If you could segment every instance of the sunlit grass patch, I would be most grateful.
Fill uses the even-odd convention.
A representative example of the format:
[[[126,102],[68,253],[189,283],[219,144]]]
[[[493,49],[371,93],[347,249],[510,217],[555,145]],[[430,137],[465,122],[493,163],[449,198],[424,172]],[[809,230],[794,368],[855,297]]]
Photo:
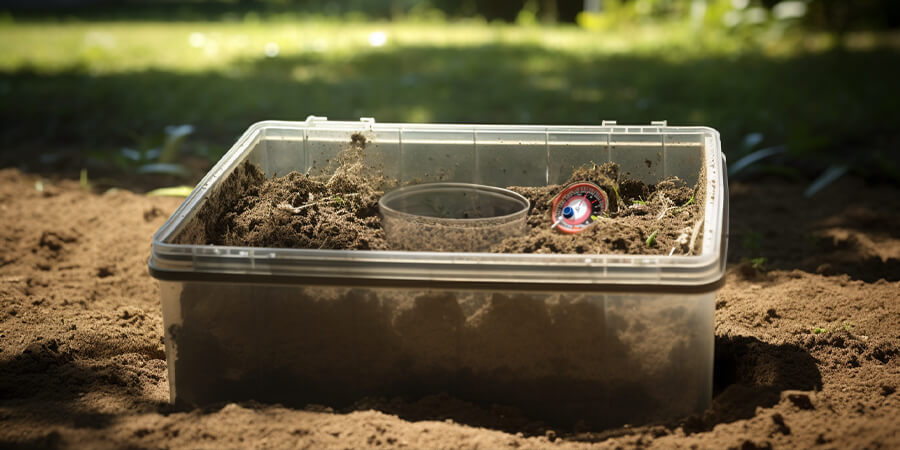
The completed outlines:
[[[195,22],[95,22],[7,23],[0,26],[0,117],[6,125],[0,135],[3,149],[68,147],[95,154],[115,152],[172,124],[190,124],[196,130],[184,147],[203,147],[212,158],[222,153],[249,124],[264,119],[302,120],[311,113],[340,120],[373,117],[382,122],[416,122],[594,124],[606,119],[638,124],[666,118],[673,125],[707,125],[721,130],[726,153],[738,156],[766,146],[785,145],[793,156],[815,154],[817,164],[846,159],[846,146],[865,147],[876,156],[898,142],[895,126],[900,116],[892,101],[899,95],[900,64],[895,47],[881,45],[882,38],[859,38],[855,46],[837,52],[827,35],[790,31],[780,35],[740,33],[721,28],[697,29],[678,22],[592,31],[572,26],[521,26],[476,22],[376,22],[294,19],[277,21]],[[741,146],[749,134],[757,138],[752,146]]]

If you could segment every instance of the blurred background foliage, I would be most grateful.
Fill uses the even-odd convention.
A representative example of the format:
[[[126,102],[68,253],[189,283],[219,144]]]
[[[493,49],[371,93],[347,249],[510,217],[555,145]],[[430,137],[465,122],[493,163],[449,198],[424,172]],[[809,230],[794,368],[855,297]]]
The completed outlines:
[[[459,0],[151,0],[0,0],[0,7],[30,19],[67,17],[72,18],[119,20],[143,19],[180,20],[244,20],[248,14],[263,19],[291,16],[387,20],[403,20],[412,18],[447,19],[477,18],[487,21],[537,20],[543,23],[574,22],[585,12],[603,12],[615,25],[652,20],[682,20],[700,15],[706,24],[735,24],[742,12],[756,22],[761,14],[782,18],[789,16],[800,18],[806,26],[843,32],[852,29],[886,29],[900,27],[900,4],[893,0],[803,0],[795,1],[773,0]]]
[[[300,120],[311,114],[351,120],[368,115],[381,122],[425,122],[547,124],[598,124],[603,118],[639,124],[665,118],[674,125],[705,125],[720,129],[729,159],[744,177],[775,176],[812,183],[824,174],[856,173],[870,179],[900,183],[900,114],[895,102],[900,95],[900,2],[889,0],[590,0],[586,1],[360,0],[328,1],[259,0],[205,1],[0,0],[0,165],[73,177],[86,170],[118,185],[136,183],[141,187],[196,181],[252,122],[267,119]]]

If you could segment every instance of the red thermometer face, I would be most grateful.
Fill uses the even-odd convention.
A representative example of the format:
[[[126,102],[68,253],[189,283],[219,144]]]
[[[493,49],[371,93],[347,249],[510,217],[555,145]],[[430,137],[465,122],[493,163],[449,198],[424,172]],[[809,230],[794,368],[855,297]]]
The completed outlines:
[[[555,197],[551,209],[551,218],[554,223],[553,227],[564,233],[578,233],[598,221],[607,210],[608,206],[608,197],[602,189],[593,183],[582,182],[569,185]]]

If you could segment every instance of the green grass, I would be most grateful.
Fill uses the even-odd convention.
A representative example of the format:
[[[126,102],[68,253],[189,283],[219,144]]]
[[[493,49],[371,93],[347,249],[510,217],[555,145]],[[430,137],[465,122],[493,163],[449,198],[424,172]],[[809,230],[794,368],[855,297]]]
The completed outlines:
[[[752,268],[759,272],[765,272],[767,267],[767,258],[763,257],[756,257],[754,258],[750,258],[748,261]]]
[[[646,240],[645,243],[647,247],[652,247],[656,245],[656,238],[658,234],[658,231],[654,231]]]
[[[713,126],[721,131],[726,151],[734,158],[749,150],[740,146],[743,136],[757,131],[765,137],[760,145],[787,144],[795,157],[809,157],[821,164],[859,160],[861,153],[885,168],[898,143],[900,59],[896,45],[881,45],[896,36],[856,35],[848,47],[836,48],[830,35],[791,31],[780,35],[769,29],[752,34],[716,30],[701,32],[677,23],[595,32],[568,26],[545,28],[478,23],[383,23],[295,20],[271,22],[106,22],[4,23],[0,25],[0,140],[4,165],[30,155],[68,150],[100,160],[126,146],[136,147],[168,125],[191,124],[197,130],[182,147],[213,159],[220,155],[249,124],[264,119],[302,120],[310,114],[353,120],[368,115],[381,122],[418,122],[595,124],[606,118],[635,125],[666,118],[670,124]],[[369,35],[377,30],[387,34],[383,47],[369,46]],[[275,43],[278,56],[268,57],[264,51]]]

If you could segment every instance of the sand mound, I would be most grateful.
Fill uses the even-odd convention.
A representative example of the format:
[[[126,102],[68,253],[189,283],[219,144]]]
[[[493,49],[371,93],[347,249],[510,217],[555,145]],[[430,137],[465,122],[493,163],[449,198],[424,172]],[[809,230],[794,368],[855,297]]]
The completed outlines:
[[[0,170],[0,446],[120,448],[125,447],[330,447],[334,448],[389,447],[576,448],[599,442],[605,447],[713,448],[826,447],[900,447],[900,393],[900,301],[900,236],[895,232],[900,202],[897,189],[867,186],[857,180],[842,180],[812,201],[802,198],[803,185],[775,184],[732,184],[731,270],[717,299],[715,405],[703,417],[688,417],[670,424],[602,430],[585,429],[559,430],[498,405],[487,409],[437,394],[414,400],[360,398],[351,408],[335,411],[327,405],[311,405],[303,410],[251,403],[223,405],[203,410],[177,411],[167,404],[168,390],[157,283],[146,272],[151,236],[180,202],[174,199],[150,198],[121,191],[102,195],[79,190],[77,183],[44,181],[42,193],[35,189],[35,178],[13,170]]]

